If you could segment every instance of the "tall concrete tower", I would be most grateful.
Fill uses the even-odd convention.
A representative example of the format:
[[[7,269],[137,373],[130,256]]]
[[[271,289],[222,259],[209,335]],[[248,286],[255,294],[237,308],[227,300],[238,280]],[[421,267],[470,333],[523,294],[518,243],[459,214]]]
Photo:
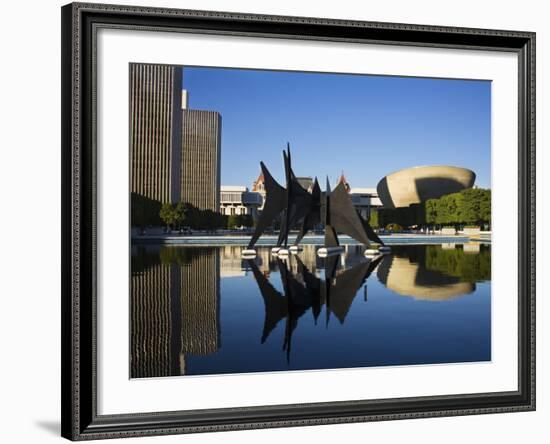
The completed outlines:
[[[130,64],[130,145],[131,167],[131,192],[161,202],[179,202],[181,198],[180,177],[179,166],[181,161],[182,71],[181,67],[164,65]]]
[[[221,117],[218,112],[189,109],[189,93],[182,89],[182,68],[177,66],[138,64],[130,64],[130,142],[131,164],[131,192],[158,202],[167,203],[187,202],[202,210],[219,211],[220,185],[221,126]]]
[[[208,210],[219,211],[220,203],[221,117],[218,112],[189,109],[183,109],[182,114],[182,139],[181,176],[181,200],[189,203],[202,210]]]

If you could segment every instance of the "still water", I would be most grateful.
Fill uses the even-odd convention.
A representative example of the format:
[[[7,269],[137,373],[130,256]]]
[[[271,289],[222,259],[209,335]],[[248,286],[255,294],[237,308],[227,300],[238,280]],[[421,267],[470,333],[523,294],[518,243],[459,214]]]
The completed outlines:
[[[359,246],[347,246],[345,254],[327,259],[317,258],[316,246],[307,244],[302,252],[283,262],[272,256],[269,248],[259,248],[255,260],[242,260],[239,246],[199,247],[145,245],[132,248],[130,369],[132,378],[378,366],[487,361],[491,359],[491,252],[489,244],[460,244],[392,246],[392,253],[372,261],[365,258]]]

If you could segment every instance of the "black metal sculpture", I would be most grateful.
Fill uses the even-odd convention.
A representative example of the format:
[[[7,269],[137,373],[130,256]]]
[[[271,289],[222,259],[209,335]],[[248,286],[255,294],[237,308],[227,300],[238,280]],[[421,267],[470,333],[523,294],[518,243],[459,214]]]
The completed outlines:
[[[259,162],[265,180],[266,200],[254,233],[245,251],[253,253],[253,248],[259,238],[275,220],[280,219],[280,230],[276,246],[286,249],[288,245],[288,234],[291,229],[298,227],[299,232],[294,243],[296,247],[307,233],[323,221],[325,232],[325,248],[332,249],[339,247],[338,232],[346,234],[368,247],[371,240],[383,246],[384,244],[367,222],[357,212],[343,183],[339,183],[332,193],[327,176],[326,190],[324,200],[316,177],[310,192],[304,189],[297,179],[292,169],[290,148],[288,143],[287,148],[283,153],[286,184],[285,188],[274,179],[263,162]]]
[[[310,210],[305,216],[301,226],[300,231],[298,235],[295,240],[294,245],[298,245],[301,240],[308,232],[312,230],[321,223],[321,190],[317,178],[315,178],[312,188],[311,193],[311,203],[309,209]]]
[[[287,247],[289,230],[305,220],[308,214],[312,213],[313,195],[306,190],[302,186],[298,181],[291,167],[291,157],[289,144],[287,147],[287,151],[283,153],[285,170],[287,197],[287,207],[284,211],[284,216],[282,222],[277,246],[282,246]]]
[[[266,200],[260,217],[257,223],[255,231],[248,245],[247,249],[252,249],[259,238],[263,233],[272,223],[288,206],[288,198],[286,189],[276,182],[263,162],[260,162],[260,166],[264,177],[266,194]]]

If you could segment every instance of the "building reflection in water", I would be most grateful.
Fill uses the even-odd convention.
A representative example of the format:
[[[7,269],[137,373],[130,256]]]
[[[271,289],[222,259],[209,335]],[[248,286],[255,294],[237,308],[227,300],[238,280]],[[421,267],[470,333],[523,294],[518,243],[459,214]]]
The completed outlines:
[[[400,295],[409,296],[419,300],[426,300],[437,301],[446,300],[472,293],[475,289],[475,284],[468,282],[460,282],[459,278],[452,277],[436,272],[430,272],[420,264],[411,262],[408,258],[394,256],[386,259],[378,269],[377,275],[380,280],[386,287]]]
[[[490,280],[491,259],[489,246],[473,243],[464,245],[454,244],[433,245],[418,247],[411,246],[405,247],[394,247],[392,256],[386,256],[377,269],[377,276],[381,283],[391,290],[400,295],[413,297],[418,300],[437,301],[444,301],[463,296],[474,292],[476,288],[476,283]]]
[[[215,353],[220,349],[219,302],[220,270],[219,251],[215,248],[181,248],[141,247],[134,250],[132,256],[131,300],[131,378],[179,375],[185,374],[185,355],[201,356]]]
[[[491,260],[490,245],[453,245],[392,246],[392,254],[370,261],[363,256],[361,247],[347,244],[345,254],[322,259],[316,255],[317,246],[305,245],[302,252],[283,261],[270,254],[270,248],[259,248],[256,258],[247,261],[241,258],[242,246],[201,247],[133,246],[132,251],[131,301],[131,378],[171,376],[186,374],[186,361],[191,357],[204,357],[217,354],[221,349],[220,308],[220,278],[254,279],[260,291],[254,291],[254,298],[261,298],[260,313],[264,311],[263,331],[258,331],[259,342],[264,343],[279,324],[284,324],[282,350],[286,355],[287,364],[291,361],[292,338],[301,318],[310,312],[314,322],[303,324],[307,328],[328,328],[334,321],[343,325],[355,299],[360,294],[367,301],[367,280],[374,272],[380,283],[396,294],[431,301],[445,301],[475,292],[477,282],[491,281]]]
[[[243,247],[238,245],[228,245],[220,247],[221,277],[232,277],[245,276],[250,270],[249,261],[242,258],[242,251]],[[258,247],[254,262],[265,276],[269,276],[270,274],[279,270],[277,257],[271,254],[271,247]],[[324,260],[318,257],[316,252],[318,247],[311,245],[306,245],[299,255],[302,262],[306,264],[312,272],[316,272],[323,267]]]

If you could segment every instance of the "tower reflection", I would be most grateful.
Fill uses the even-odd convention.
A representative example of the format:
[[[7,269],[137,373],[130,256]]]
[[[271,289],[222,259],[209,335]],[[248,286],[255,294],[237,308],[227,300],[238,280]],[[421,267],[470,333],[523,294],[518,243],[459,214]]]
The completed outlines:
[[[217,248],[186,248],[142,247],[133,252],[132,261],[131,294],[131,378],[168,376],[185,374],[186,356],[201,356],[216,353],[221,345],[220,335],[219,306],[220,267],[219,252]]]

